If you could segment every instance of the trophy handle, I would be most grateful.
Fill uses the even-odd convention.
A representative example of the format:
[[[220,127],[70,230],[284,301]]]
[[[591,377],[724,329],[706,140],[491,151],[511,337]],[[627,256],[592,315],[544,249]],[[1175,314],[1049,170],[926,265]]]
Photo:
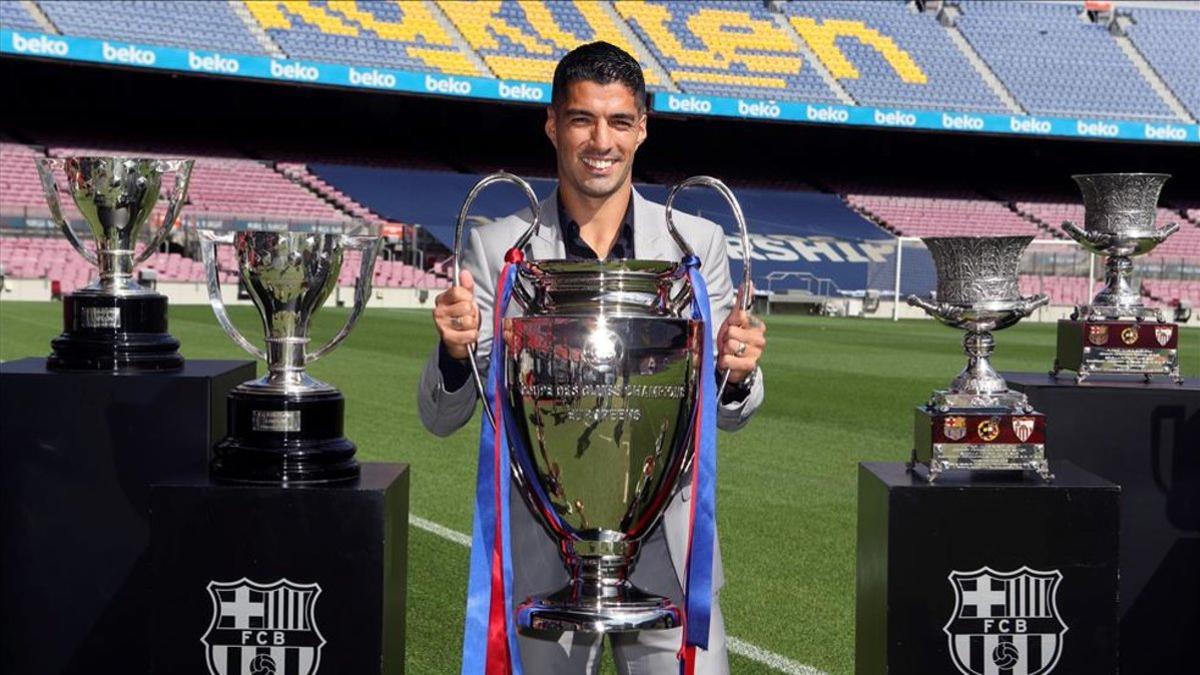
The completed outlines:
[[[516,241],[509,251],[521,251],[540,225],[540,206],[535,193],[529,183],[517,176],[508,172],[500,171],[484,177],[473,186],[459,211],[455,231],[452,286],[460,286],[460,270],[462,251],[462,235],[468,213],[475,200],[483,189],[494,183],[507,182],[518,186],[524,193],[530,204],[532,219],[530,226]],[[493,422],[494,427],[498,428],[500,422],[495,416],[487,399],[485,386],[476,361],[476,345],[468,345],[468,361],[479,398],[487,415]],[[524,308],[528,306],[530,299],[518,282],[513,289],[513,293],[518,299],[518,304]]]
[[[201,241],[202,257],[207,279],[207,285],[211,307],[222,329],[243,349],[260,360],[267,361],[266,352],[248,340],[233,324],[221,297],[219,274],[217,263],[216,248],[217,244],[233,244],[234,233],[222,233],[196,228]]]
[[[1160,243],[1180,229],[1179,223],[1170,223],[1162,229],[1156,232],[1155,235],[1156,240]]]
[[[1030,316],[1033,312],[1049,303],[1050,299],[1048,295],[1044,294],[1039,294],[1028,298],[1023,298],[1018,309],[1019,316],[1023,318]]]
[[[698,175],[687,178],[670,189],[665,205],[665,213],[669,233],[686,257],[696,255],[674,225],[672,205],[679,192],[690,186],[703,186],[713,188],[724,198],[731,208],[739,229],[742,253],[743,271],[742,278],[736,298],[737,307],[748,312],[752,304],[751,288],[752,281],[751,258],[751,248],[746,221],[740,204],[730,189],[719,179],[704,175]],[[723,372],[717,394],[719,399],[728,383],[729,370]]]
[[[910,306],[916,306],[922,309],[931,316],[937,318],[952,321],[957,320],[962,314],[962,308],[944,304],[931,302],[916,295],[909,295],[906,300]]]
[[[86,249],[62,213],[59,195],[59,190],[54,175],[54,171],[64,166],[63,160],[55,158],[38,158],[35,162],[41,181],[44,194],[53,219],[57,223],[69,242],[86,261],[94,266],[99,265],[97,256],[94,252]]]
[[[355,283],[354,306],[346,322],[334,337],[326,344],[314,352],[305,355],[305,364],[313,363],[326,355],[335,348],[346,338],[358,321],[369,299],[372,288],[375,262],[383,242],[383,236],[342,235],[342,245],[347,250],[359,250],[363,251],[359,275]]]
[[[150,257],[166,239],[173,228],[185,200],[190,182],[190,176],[195,160],[160,160],[157,166],[163,173],[174,171],[174,185],[168,203],[168,207],[162,224],[159,230],[143,250],[141,254],[135,257],[133,264],[138,265]]]
[[[1080,228],[1071,221],[1064,221],[1061,227],[1073,240],[1082,245],[1089,248],[1104,248],[1109,235],[1105,233],[1093,232],[1089,232]]]

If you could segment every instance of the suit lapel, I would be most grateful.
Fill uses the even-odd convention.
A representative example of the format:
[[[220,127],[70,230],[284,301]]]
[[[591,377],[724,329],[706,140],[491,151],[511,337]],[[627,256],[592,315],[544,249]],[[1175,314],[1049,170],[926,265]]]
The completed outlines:
[[[633,224],[634,238],[634,253],[637,258],[647,260],[673,260],[676,255],[669,239],[665,222],[665,210],[659,205],[651,202],[643,197],[635,188],[633,194],[634,220]]]
[[[558,218],[557,187],[540,205],[541,224],[530,241],[530,253],[533,260],[548,260],[565,258],[565,247],[561,238],[561,230]]]

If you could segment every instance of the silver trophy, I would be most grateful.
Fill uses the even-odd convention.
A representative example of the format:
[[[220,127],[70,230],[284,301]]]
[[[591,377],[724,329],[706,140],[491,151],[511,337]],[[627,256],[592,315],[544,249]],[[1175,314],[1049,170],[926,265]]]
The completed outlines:
[[[522,496],[556,542],[571,579],[565,587],[525,599],[516,610],[516,625],[522,633],[544,637],[566,631],[613,633],[672,628],[681,624],[681,611],[668,599],[638,589],[629,581],[642,542],[657,525],[680,478],[694,454],[691,431],[698,395],[702,341],[711,327],[689,317],[693,291],[682,263],[656,260],[580,261],[521,259],[513,296],[523,315],[510,319],[504,360],[509,391],[502,401],[508,409],[512,469]],[[512,248],[521,252],[539,226],[537,199],[525,181],[508,174],[495,174],[482,180],[470,193],[459,215],[454,261],[461,260],[462,228],[470,205],[483,187],[499,180],[520,185],[530,202],[534,220]],[[669,230],[686,257],[693,252],[671,223],[671,205],[678,190],[691,185],[715,187],[733,206],[745,248],[750,251],[744,219],[732,193],[716,179],[696,176],[673,188],[666,205]],[[748,297],[749,263],[746,259],[741,299]],[[476,369],[475,382],[482,395],[483,384]],[[487,415],[495,414],[483,395]]]
[[[151,256],[169,235],[186,200],[193,160],[111,157],[38,158],[36,165],[52,218],[78,253],[100,271],[97,281],[64,297],[64,332],[52,341],[53,354],[48,359],[49,368],[65,370],[100,370],[123,371],[172,370],[183,367],[178,341],[167,333],[167,297],[139,285],[133,276],[135,267]],[[86,247],[63,214],[56,177],[61,172],[65,177],[64,185],[91,230],[95,251]],[[136,244],[160,196],[164,175],[175,174],[162,224],[140,254],[134,253]]]
[[[1070,319],[1059,322],[1056,359],[1052,377],[1062,370],[1076,371],[1076,382],[1082,382],[1092,373],[1141,375],[1148,381],[1155,374],[1167,375],[1179,383],[1183,382],[1178,363],[1178,325],[1167,322],[1160,309],[1146,307],[1132,283],[1133,257],[1149,253],[1180,227],[1174,223],[1158,230],[1156,222],[1158,196],[1169,175],[1145,173],[1073,175],[1082,193],[1085,207],[1084,229],[1071,222],[1063,222],[1063,230],[1088,251],[1105,257],[1105,286],[1090,303],[1076,308]]]
[[[931,237],[923,239],[934,259],[937,271],[937,290],[934,302],[910,295],[907,303],[920,307],[942,323],[967,331],[962,343],[969,362],[946,390],[935,391],[925,407],[918,408],[913,463],[927,466],[929,480],[934,480],[942,471],[956,469],[991,470],[1032,470],[1049,480],[1050,475],[1044,452],[1044,419],[1031,408],[1025,394],[1011,390],[989,362],[996,343],[991,332],[1010,327],[1048,302],[1048,296],[1020,297],[1017,275],[1022,254],[1033,238],[1028,236],[1002,237]]]
[[[378,235],[362,235],[256,231],[223,233],[199,229],[211,305],[221,327],[242,348],[268,364],[266,376],[237,385],[228,397],[229,435],[216,446],[211,475],[221,480],[268,483],[310,483],[355,479],[359,473],[354,444],[343,436],[344,396],[335,388],[308,375],[306,367],[329,353],[349,335],[370,298],[375,260],[383,240]],[[231,244],[236,252],[238,275],[260,315],[265,334],[265,351],[249,340],[233,325],[222,298],[216,254],[217,244]],[[309,347],[310,322],[335,289],[347,250],[363,251],[355,288],[354,305],[344,325],[328,343],[314,350]]]

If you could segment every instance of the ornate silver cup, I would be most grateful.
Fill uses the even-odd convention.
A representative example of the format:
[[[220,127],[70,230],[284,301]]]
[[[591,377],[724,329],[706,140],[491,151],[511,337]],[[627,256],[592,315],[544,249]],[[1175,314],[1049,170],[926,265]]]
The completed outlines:
[[[681,624],[681,611],[670,600],[638,589],[629,581],[642,542],[657,525],[680,478],[694,454],[692,427],[698,398],[702,341],[711,327],[689,317],[693,291],[682,263],[656,260],[581,261],[522,259],[513,296],[523,315],[508,320],[504,359],[508,389],[506,398],[512,469],[522,496],[558,546],[571,580],[564,588],[526,598],[515,611],[518,630],[530,635],[551,635],[565,631],[612,633],[671,628]],[[459,217],[455,260],[460,260],[462,228],[468,209],[481,188],[497,180],[515,183],[524,188],[534,214],[532,226],[513,245],[520,252],[539,225],[537,197],[523,180],[505,173],[486,177],[470,194]],[[669,229],[686,256],[693,252],[671,224],[671,204],[678,188],[705,184],[719,190],[732,204],[748,248],[744,219],[731,193],[717,180],[698,176],[676,187],[666,203]],[[483,385],[476,371],[476,383],[482,394]],[[497,416],[485,403],[486,414]]]
[[[375,261],[383,239],[376,235],[358,235],[255,231],[223,233],[199,229],[211,305],[221,327],[243,349],[267,363],[267,374],[259,379],[243,383],[232,390],[228,400],[229,435],[217,445],[211,469],[213,477],[229,481],[275,483],[309,483],[354,479],[359,473],[354,444],[343,436],[344,396],[335,388],[308,375],[305,367],[328,354],[349,335],[369,300]],[[265,351],[249,340],[233,325],[221,296],[215,246],[221,243],[234,246],[241,281],[259,312],[265,335]],[[309,349],[311,320],[335,289],[345,255],[348,250],[363,251],[352,311],[343,326],[328,343],[315,350]]]
[[[927,405],[918,409],[914,462],[928,466],[930,481],[946,469],[1033,470],[1049,478],[1041,437],[1043,422],[1023,393],[1011,391],[989,362],[996,343],[991,332],[1009,327],[1048,302],[1048,296],[1020,297],[1017,275],[1021,257],[1032,236],[1002,237],[932,237],[923,239],[933,256],[937,271],[937,290],[935,302],[909,295],[908,301],[948,326],[967,330],[963,344],[969,362],[946,390],[935,391]]]
[[[145,370],[173,370],[182,367],[184,361],[178,352],[179,342],[167,333],[167,297],[140,286],[133,278],[134,268],[149,257],[168,238],[186,198],[193,161],[112,157],[71,157],[62,159],[41,158],[36,163],[51,216],[80,255],[99,270],[98,280],[64,298],[64,332],[53,340],[48,366],[54,369],[134,371]],[[135,254],[135,245],[160,195],[163,178],[168,172],[175,175],[162,225],[140,254]],[[87,248],[63,215],[56,176],[60,171],[66,174],[64,184],[91,231],[95,250]]]
[[[1081,229],[1071,222],[1064,222],[1062,228],[1087,250],[1106,257],[1105,286],[1089,304],[1077,307],[1069,320],[1058,321],[1056,361],[1050,375],[1055,376],[1062,370],[1076,371],[1076,382],[1081,383],[1094,372],[1123,375],[1140,375],[1148,382],[1155,374],[1166,375],[1181,384],[1183,380],[1178,363],[1178,325],[1166,322],[1161,310],[1144,306],[1131,281],[1133,257],[1148,253],[1178,229],[1178,224],[1170,224],[1160,230],[1155,226],[1158,196],[1169,175],[1141,173],[1073,175],[1083,195],[1085,207],[1085,227]],[[1154,325],[1143,325],[1146,319],[1154,319]]]
[[[1138,320],[1153,318],[1163,322],[1161,311],[1143,306],[1140,294],[1131,286],[1132,257],[1148,253],[1180,228],[1175,222],[1160,230],[1156,227],[1157,201],[1162,188],[1171,175],[1145,173],[1078,174],[1072,176],[1082,192],[1085,208],[1084,229],[1066,220],[1061,228],[1087,250],[1106,257],[1105,286],[1089,304],[1078,307],[1074,318],[1093,320],[1128,318]]]

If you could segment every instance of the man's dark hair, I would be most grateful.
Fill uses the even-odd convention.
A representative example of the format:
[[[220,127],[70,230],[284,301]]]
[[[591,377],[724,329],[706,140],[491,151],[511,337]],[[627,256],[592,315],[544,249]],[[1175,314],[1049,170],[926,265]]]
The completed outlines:
[[[616,82],[625,85],[634,95],[639,111],[645,111],[646,92],[644,78],[640,64],[628,53],[616,46],[604,41],[597,41],[581,45],[567,53],[558,63],[554,72],[552,90],[552,105],[559,106],[566,97],[569,86],[575,82],[588,81],[603,85]]]

